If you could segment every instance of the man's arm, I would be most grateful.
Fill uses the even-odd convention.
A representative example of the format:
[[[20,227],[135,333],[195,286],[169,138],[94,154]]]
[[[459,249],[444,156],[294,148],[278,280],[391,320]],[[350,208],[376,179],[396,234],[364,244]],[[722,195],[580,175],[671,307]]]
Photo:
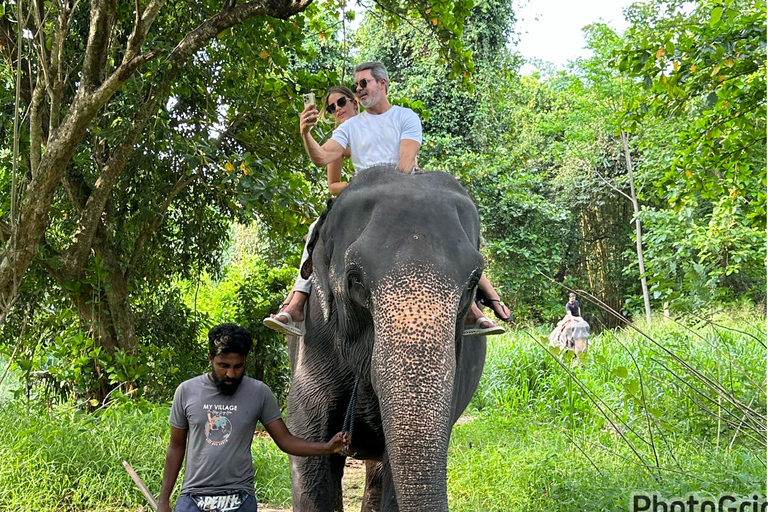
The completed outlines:
[[[307,153],[314,164],[318,166],[323,167],[343,156],[344,148],[337,142],[333,140],[329,140],[321,146],[315,140],[310,132],[312,127],[316,125],[319,114],[313,104],[304,109],[300,116],[300,130],[304,146]]]
[[[410,173],[416,166],[416,158],[420,147],[420,143],[414,140],[408,139],[401,139],[399,153],[400,160],[397,166],[397,170],[404,173]]]
[[[267,431],[278,447],[283,451],[289,454],[299,456],[305,456],[322,455],[336,453],[342,450],[346,443],[346,436],[339,432],[328,443],[322,443],[307,441],[292,435],[285,424],[282,419],[278,419],[263,426]]]
[[[175,485],[185,455],[188,430],[174,427],[171,427],[171,435],[169,445],[166,456],[161,489],[158,504],[158,512],[169,512],[172,510],[169,503],[171,493]]]

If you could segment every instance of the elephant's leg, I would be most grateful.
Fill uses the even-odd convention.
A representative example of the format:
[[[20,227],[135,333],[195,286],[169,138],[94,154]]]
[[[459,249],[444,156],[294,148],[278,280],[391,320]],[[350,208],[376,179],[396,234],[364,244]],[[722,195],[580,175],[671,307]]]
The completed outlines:
[[[384,460],[380,463],[381,467],[380,471],[381,479],[381,512],[399,512],[399,506],[397,502],[393,477],[391,466],[387,455],[385,455]]]
[[[366,469],[365,488],[362,503],[361,512],[381,512],[382,488],[383,466],[381,461],[367,460],[365,462]]]
[[[327,456],[301,457],[289,456],[291,468],[293,503],[293,512],[343,512],[343,497],[341,484],[344,468],[345,458],[338,455],[329,455]]]
[[[288,399],[287,426],[293,435],[313,442],[326,442],[342,428],[345,410],[339,405],[348,402],[349,391],[345,389],[346,384],[343,376],[336,374],[324,364],[305,365],[300,362],[296,367]],[[342,498],[341,483],[345,457],[338,455],[305,457],[291,457],[291,466],[293,510],[297,512],[333,512],[342,510]],[[306,358],[315,361],[319,359]]]

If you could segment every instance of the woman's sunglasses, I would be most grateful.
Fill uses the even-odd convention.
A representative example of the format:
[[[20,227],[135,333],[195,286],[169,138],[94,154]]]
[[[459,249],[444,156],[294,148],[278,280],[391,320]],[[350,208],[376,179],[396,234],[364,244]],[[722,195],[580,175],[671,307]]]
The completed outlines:
[[[363,78],[361,79],[360,79],[358,83],[353,84],[352,89],[352,91],[356,94],[359,88],[360,89],[365,89],[369,83],[375,83],[376,79],[370,80]]]
[[[326,110],[329,114],[333,115],[335,113],[337,106],[342,109],[347,103],[347,99],[344,95],[338,99],[336,103],[331,103],[326,106]]]

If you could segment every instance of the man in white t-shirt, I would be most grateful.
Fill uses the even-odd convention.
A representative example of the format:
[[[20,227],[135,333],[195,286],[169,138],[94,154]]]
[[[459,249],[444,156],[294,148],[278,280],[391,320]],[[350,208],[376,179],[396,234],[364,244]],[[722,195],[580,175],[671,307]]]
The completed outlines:
[[[410,173],[417,168],[416,159],[422,140],[422,129],[420,119],[411,109],[391,105],[388,100],[388,90],[389,80],[387,70],[381,62],[365,62],[355,68],[355,82],[353,89],[360,103],[366,110],[343,123],[335,129],[331,138],[321,146],[315,140],[310,132],[317,119],[319,114],[314,105],[307,108],[300,114],[304,119],[302,136],[306,151],[315,165],[324,166],[340,158],[346,154],[350,156],[354,167],[357,172],[379,165],[394,165],[401,172]]]
[[[345,156],[350,157],[356,172],[380,165],[393,165],[402,173],[412,173],[418,169],[417,156],[422,140],[421,121],[411,109],[392,105],[388,100],[389,77],[386,68],[380,61],[360,63],[355,69],[353,90],[365,111],[348,119],[335,129],[331,138],[321,146],[309,132],[316,123],[319,115],[315,105],[308,106],[302,113],[301,133],[306,152],[315,165],[322,167]],[[504,334],[504,328],[485,317],[474,301],[467,319],[468,325],[464,332],[468,336]],[[498,297],[487,278],[483,276],[480,283],[487,283],[486,295]],[[501,309],[505,308],[499,299],[495,299]],[[495,311],[494,300],[490,302]]]

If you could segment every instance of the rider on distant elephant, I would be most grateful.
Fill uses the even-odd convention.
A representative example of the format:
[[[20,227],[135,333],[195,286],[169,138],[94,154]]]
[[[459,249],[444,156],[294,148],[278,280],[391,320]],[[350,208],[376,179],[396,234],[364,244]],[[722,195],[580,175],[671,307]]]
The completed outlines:
[[[569,295],[569,299],[565,306],[566,313],[563,319],[559,321],[556,327],[557,337],[562,332],[566,325],[573,321],[582,321],[580,307],[579,303],[576,299],[575,293],[571,292]]]

